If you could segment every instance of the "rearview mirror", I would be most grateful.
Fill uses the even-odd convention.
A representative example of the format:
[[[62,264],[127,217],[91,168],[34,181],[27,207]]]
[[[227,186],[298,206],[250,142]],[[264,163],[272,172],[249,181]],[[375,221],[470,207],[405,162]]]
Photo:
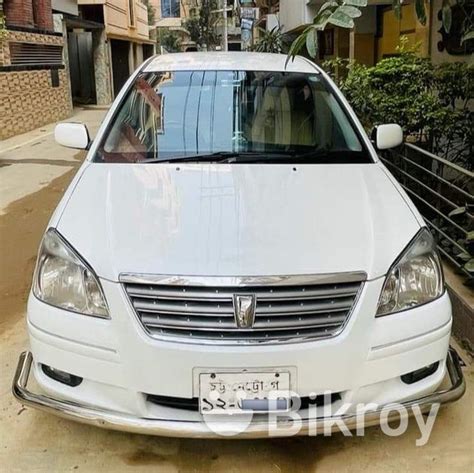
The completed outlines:
[[[376,127],[374,131],[375,137],[375,144],[378,150],[383,150],[393,148],[399,146],[403,143],[403,131],[399,124],[383,124]]]
[[[90,141],[88,130],[84,124],[78,123],[64,122],[56,125],[54,133],[55,141],[59,144],[66,147],[78,149],[87,149]]]

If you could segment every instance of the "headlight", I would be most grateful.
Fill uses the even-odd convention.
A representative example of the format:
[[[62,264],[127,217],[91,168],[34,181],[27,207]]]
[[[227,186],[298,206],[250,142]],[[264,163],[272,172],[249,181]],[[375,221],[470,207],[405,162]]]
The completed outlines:
[[[443,295],[444,285],[442,269],[433,236],[427,228],[423,228],[411,242],[389,271],[385,281],[379,301],[376,316],[382,316],[412,308],[429,302]]]
[[[60,308],[92,316],[108,318],[109,314],[106,302],[98,279],[91,269],[61,236],[55,229],[49,229],[43,239],[40,250],[33,282],[33,293],[39,299],[47,303]]]

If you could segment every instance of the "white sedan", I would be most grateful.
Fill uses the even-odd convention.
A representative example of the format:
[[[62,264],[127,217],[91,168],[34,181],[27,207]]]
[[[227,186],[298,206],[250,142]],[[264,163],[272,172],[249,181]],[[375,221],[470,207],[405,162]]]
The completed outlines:
[[[21,355],[13,386],[14,394],[22,403],[78,421],[115,429],[159,435],[213,437],[221,435],[258,436],[304,434],[332,430],[336,420],[352,429],[406,415],[430,410],[433,405],[455,400],[464,393],[464,382],[456,353],[449,350],[452,313],[434,240],[414,205],[380,161],[376,151],[402,144],[402,131],[397,124],[380,125],[375,131],[372,143],[341,93],[321,69],[300,56],[286,64],[286,56],[254,53],[191,53],[154,56],[132,75],[110,109],[93,144],[84,125],[66,122],[56,127],[56,140],[67,147],[90,148],[86,159],[52,217],[41,244],[27,312],[31,350]],[[27,382],[31,371],[42,392],[29,391]],[[449,386],[439,388],[445,377]],[[394,402],[399,408],[386,411]]]

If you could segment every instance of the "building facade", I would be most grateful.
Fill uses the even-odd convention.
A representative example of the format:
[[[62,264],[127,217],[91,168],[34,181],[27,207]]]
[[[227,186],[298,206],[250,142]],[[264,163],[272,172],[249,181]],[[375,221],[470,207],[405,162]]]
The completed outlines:
[[[139,0],[78,0],[78,15],[64,15],[67,33],[70,71],[73,100],[77,103],[90,103],[100,105],[109,105],[130,75],[145,59],[154,53],[153,41],[149,37],[148,15],[146,5]]]
[[[54,121],[61,120],[71,115],[72,106],[68,71],[64,59],[65,38],[62,32],[55,30],[52,9],[50,0],[4,0],[0,4],[5,20],[5,28],[0,31],[0,140],[28,131]]]
[[[350,30],[329,25],[320,35],[319,61],[337,57],[350,59],[370,66],[382,59],[396,54],[401,37],[407,38],[408,46],[418,46],[420,56],[432,58],[433,62],[469,60],[473,51],[473,40],[460,45],[460,32],[461,22],[456,12],[456,6],[453,7],[453,24],[449,35],[445,34],[441,26],[441,12],[443,0],[434,0],[425,2],[427,17],[426,24],[422,25],[417,19],[413,0],[402,2],[400,19],[394,13],[391,0],[369,0],[367,7],[362,8],[362,16],[354,20],[355,27]],[[283,30],[291,37],[295,36],[311,22],[325,0],[279,0],[279,20]],[[474,2],[466,1],[463,7],[472,15]]]
[[[34,129],[48,123],[65,119],[71,115],[73,103],[105,105],[110,104],[132,72],[148,57],[154,54],[154,42],[150,40],[147,7],[141,0],[0,0],[0,8],[5,18],[5,28],[0,28],[0,140]]]

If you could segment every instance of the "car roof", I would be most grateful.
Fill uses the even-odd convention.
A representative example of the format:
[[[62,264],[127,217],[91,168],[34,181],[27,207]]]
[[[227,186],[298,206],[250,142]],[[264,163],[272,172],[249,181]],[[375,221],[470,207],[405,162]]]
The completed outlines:
[[[290,59],[287,64],[287,55],[283,54],[258,53],[244,52],[190,52],[188,53],[180,53],[164,54],[155,56],[145,66],[143,72],[175,71],[204,70],[233,70],[256,71],[289,72],[312,73],[320,73],[316,65],[307,59],[297,55],[294,60]]]

